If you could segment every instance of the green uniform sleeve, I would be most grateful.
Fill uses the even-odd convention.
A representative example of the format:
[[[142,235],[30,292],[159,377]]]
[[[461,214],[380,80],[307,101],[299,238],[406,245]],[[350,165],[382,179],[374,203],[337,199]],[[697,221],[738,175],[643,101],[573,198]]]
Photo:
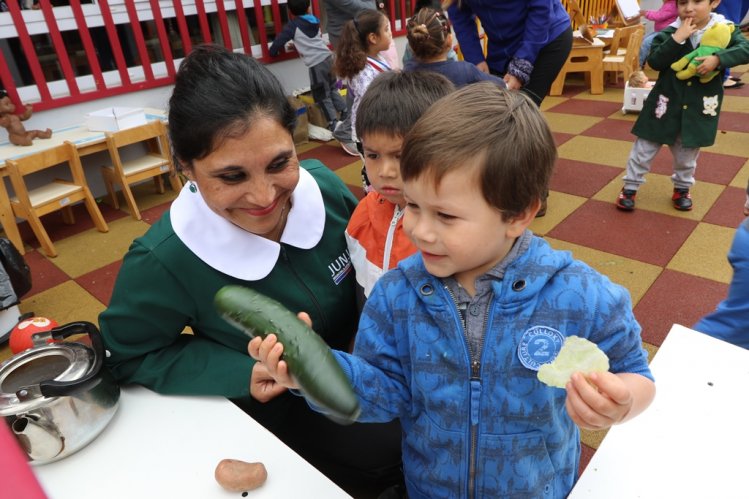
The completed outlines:
[[[250,377],[253,361],[245,351],[238,350],[236,345],[223,344],[216,338],[206,338],[198,330],[194,335],[182,333],[185,326],[193,326],[206,307],[212,307],[212,303],[198,303],[194,290],[187,289],[183,281],[166,267],[153,252],[136,241],[126,256],[117,279],[109,307],[100,315],[99,322],[105,345],[111,355],[105,362],[119,382],[140,384],[163,394],[219,395],[231,398],[249,395]]]

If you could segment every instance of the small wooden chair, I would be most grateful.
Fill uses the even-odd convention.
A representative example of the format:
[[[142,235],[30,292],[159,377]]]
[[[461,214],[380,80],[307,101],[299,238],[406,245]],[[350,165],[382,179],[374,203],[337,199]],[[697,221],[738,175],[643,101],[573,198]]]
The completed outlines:
[[[644,26],[638,25],[631,35],[630,33],[629,39],[623,52],[619,48],[615,53],[612,45],[612,49],[609,54],[603,57],[603,67],[604,73],[610,72],[609,81],[617,84],[619,71],[623,74],[624,81],[628,79],[632,72],[636,71],[639,67],[639,53],[644,35]]]
[[[114,186],[119,185],[133,218],[141,220],[141,215],[132,192],[129,186],[153,177],[159,195],[164,193],[164,185],[161,174],[168,174],[170,185],[176,193],[182,188],[182,183],[177,175],[172,159],[167,136],[166,127],[162,121],[156,120],[143,125],[115,132],[109,132],[106,136],[107,145],[112,163],[101,167],[102,176],[113,206],[119,210],[119,201]],[[131,159],[123,159],[120,153],[121,148],[144,141],[147,147],[147,154]]]
[[[66,142],[59,146],[13,160],[9,159],[6,163],[15,194],[10,200],[14,215],[27,220],[32,230],[40,243],[45,254],[50,257],[58,256],[55,248],[39,218],[51,212],[62,210],[64,223],[74,224],[74,218],[71,206],[80,201],[84,201],[86,208],[99,232],[108,232],[108,227],[87,185],[78,153],[74,144]],[[68,163],[73,180],[56,179],[32,189],[28,189],[25,176],[59,165]]]

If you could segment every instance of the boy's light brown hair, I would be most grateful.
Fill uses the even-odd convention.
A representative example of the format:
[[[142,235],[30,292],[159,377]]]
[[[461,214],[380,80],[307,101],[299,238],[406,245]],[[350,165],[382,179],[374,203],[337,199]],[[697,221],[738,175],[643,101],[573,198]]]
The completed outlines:
[[[515,218],[546,196],[549,182],[557,156],[556,147],[548,124],[535,104],[521,92],[505,90],[490,82],[481,82],[466,86],[437,101],[417,122],[405,138],[401,160],[401,175],[404,182],[420,179],[434,181],[437,187],[447,172],[478,163],[480,188],[487,203],[502,212],[505,221]]]

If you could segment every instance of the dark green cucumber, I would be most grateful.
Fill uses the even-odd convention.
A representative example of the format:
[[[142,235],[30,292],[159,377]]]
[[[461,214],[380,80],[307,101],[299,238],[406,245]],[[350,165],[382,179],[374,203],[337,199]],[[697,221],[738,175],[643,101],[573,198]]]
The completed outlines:
[[[220,289],[215,296],[214,304],[221,317],[251,337],[259,336],[264,338],[271,333],[275,334],[284,347],[283,359],[306,397],[314,403],[329,412],[333,419],[339,422],[354,422],[359,414],[359,403],[348,379],[329,348],[322,338],[280,303],[249,288],[229,285]]]

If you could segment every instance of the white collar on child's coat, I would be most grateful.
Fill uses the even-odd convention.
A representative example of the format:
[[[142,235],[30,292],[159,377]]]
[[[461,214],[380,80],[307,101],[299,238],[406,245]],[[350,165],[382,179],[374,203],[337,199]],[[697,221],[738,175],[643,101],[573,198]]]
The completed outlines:
[[[700,44],[702,37],[707,29],[711,27],[713,24],[723,22],[730,22],[722,14],[718,14],[713,12],[707,24],[703,29],[699,30],[691,35],[689,39],[692,46],[696,48]],[[677,17],[677,19],[669,25],[677,29],[681,26],[682,20]]]
[[[192,192],[188,182],[170,207],[171,224],[177,236],[199,259],[218,271],[243,280],[254,281],[266,277],[274,268],[280,253],[280,244],[248,232],[215,213],[207,205],[199,192]],[[299,181],[291,196],[291,207],[281,239],[282,243],[302,249],[312,249],[322,238],[326,215],[321,191],[315,179],[304,168],[300,168]]]

